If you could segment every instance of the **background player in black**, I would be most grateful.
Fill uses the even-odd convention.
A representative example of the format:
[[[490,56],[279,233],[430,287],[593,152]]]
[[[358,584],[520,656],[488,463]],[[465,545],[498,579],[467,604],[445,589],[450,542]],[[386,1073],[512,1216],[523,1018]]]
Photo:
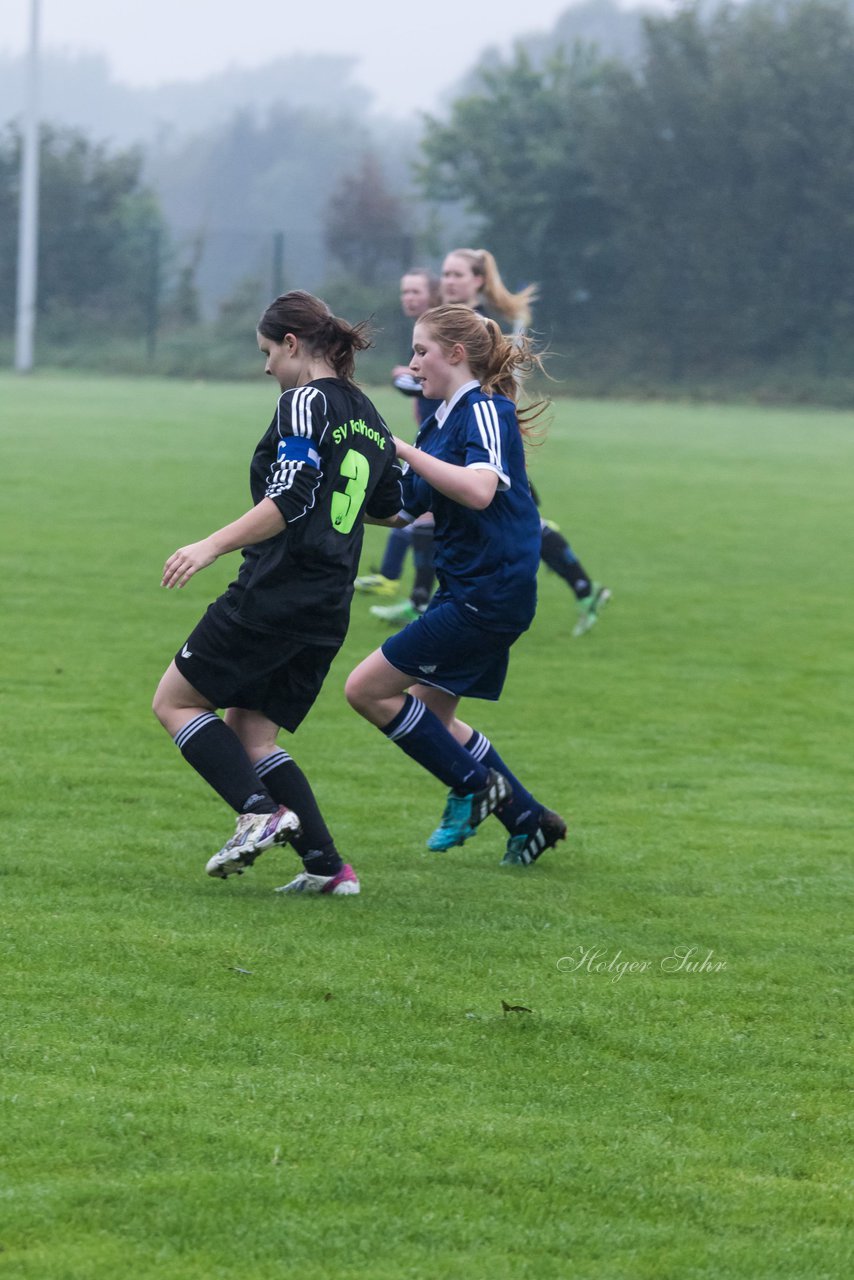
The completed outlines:
[[[440,298],[439,278],[427,267],[411,267],[402,275],[400,283],[400,297],[402,314],[413,323],[427,310],[439,304]],[[415,422],[418,428],[438,406],[438,402],[424,398],[420,384],[412,377],[408,357],[406,363],[394,366],[392,370],[392,382],[396,389],[412,399]]]
[[[173,553],[166,562],[161,583],[168,588],[181,587],[221,555],[243,547],[243,561],[237,577],[209,609],[161,678],[153,710],[195,770],[238,812],[236,833],[207,863],[208,874],[222,878],[241,872],[272,844],[292,842],[303,860],[304,870],[283,890],[358,894],[358,877],[339,855],[305,775],[276,741],[280,726],[294,732],[311,707],[345,635],[366,515],[384,521],[400,511],[402,496],[392,437],[372,404],[353,383],[355,353],[371,345],[362,329],[333,316],[324,302],[298,290],[274,300],[259,321],[257,337],[267,374],[276,377],[282,392],[272,422],[256,448],[250,468],[251,510],[224,528]],[[224,719],[214,712],[226,707]]]
[[[395,597],[398,593],[407,551],[411,545],[415,564],[415,577],[408,602],[391,606],[394,613],[406,608],[409,616],[401,621],[414,619],[426,606],[432,593],[435,579],[433,567],[433,516],[429,514],[418,520],[390,532],[378,571],[355,578],[355,591],[379,597]],[[439,302],[439,280],[427,267],[411,267],[401,276],[400,287],[401,308],[405,317],[413,322]],[[438,408],[440,401],[424,398],[420,384],[413,377],[409,367],[410,346],[406,364],[393,366],[392,381],[395,388],[411,400],[417,429]],[[378,607],[378,616],[384,617],[384,607]]]

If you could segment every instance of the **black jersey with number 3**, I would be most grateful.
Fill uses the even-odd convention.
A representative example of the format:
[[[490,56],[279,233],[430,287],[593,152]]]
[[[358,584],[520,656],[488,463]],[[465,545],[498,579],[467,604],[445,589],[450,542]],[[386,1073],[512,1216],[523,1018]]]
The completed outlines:
[[[339,378],[322,378],[282,393],[272,423],[255,450],[250,469],[250,487],[254,504],[266,497],[275,502],[286,522],[286,528],[274,537],[246,548],[238,578],[227,588],[226,601],[237,620],[252,627],[323,644],[339,644],[345,636],[363,538],[363,518],[367,514],[380,519],[396,514],[402,508],[401,473],[390,432],[370,401],[355,385]]]

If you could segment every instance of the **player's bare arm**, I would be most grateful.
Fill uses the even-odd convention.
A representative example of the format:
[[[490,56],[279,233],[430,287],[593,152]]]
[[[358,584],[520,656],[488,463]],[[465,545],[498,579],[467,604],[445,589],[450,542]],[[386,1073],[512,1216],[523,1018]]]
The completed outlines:
[[[255,507],[228,525],[197,542],[178,549],[167,560],[164,567],[161,585],[167,588],[183,587],[196,573],[214,563],[220,556],[241,548],[262,542],[279,533],[285,528],[286,523],[275,503],[270,498],[263,498]]]
[[[437,458],[395,437],[394,441],[398,457],[407,463],[436,490],[461,505],[476,510],[482,510],[489,506],[495,496],[499,479],[496,472],[487,467],[460,466]]]

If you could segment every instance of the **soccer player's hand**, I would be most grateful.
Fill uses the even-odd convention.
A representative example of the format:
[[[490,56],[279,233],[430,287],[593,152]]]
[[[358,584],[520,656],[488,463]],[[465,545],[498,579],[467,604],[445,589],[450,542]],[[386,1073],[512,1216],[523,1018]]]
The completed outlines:
[[[219,557],[213,539],[209,537],[198,542],[176,550],[165,562],[161,585],[167,588],[183,587],[195,573],[211,565]]]

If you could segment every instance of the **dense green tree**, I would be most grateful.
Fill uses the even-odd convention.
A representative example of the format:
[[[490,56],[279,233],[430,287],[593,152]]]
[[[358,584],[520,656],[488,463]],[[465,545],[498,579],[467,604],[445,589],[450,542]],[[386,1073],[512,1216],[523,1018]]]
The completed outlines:
[[[824,348],[831,330],[851,324],[854,185],[854,29],[847,5],[830,0],[760,1],[741,8],[723,8],[706,21],[698,8],[688,7],[671,18],[646,20],[646,56],[641,71],[613,74],[608,93],[609,115],[601,121],[589,153],[596,183],[608,192],[616,210],[611,248],[626,282],[625,309],[636,328],[669,347],[676,371],[690,358],[715,362],[780,356],[816,341]]]
[[[44,128],[41,133],[38,262],[38,312],[75,329],[88,324],[108,325],[111,330],[128,331],[148,324],[156,304],[157,262],[162,248],[163,224],[155,199],[141,181],[142,157],[136,149],[112,155],[77,132]],[[4,328],[11,326],[14,310],[21,140],[18,131],[10,126],[0,140],[0,314]]]
[[[568,325],[575,305],[602,294],[608,267],[601,254],[611,226],[609,205],[592,183],[586,148],[602,93],[603,65],[592,51],[577,49],[569,60],[559,55],[539,70],[521,49],[510,66],[481,70],[481,90],[455,102],[446,123],[430,117],[427,121],[420,178],[423,190],[433,198],[459,199],[480,219],[483,246],[493,251],[511,288],[536,280],[542,291],[540,317]]]
[[[583,47],[538,69],[519,51],[512,64],[481,73],[480,88],[454,104],[447,121],[428,121],[421,178],[430,195],[464,199],[478,218],[484,243],[518,282],[538,278],[544,291],[540,312],[569,333],[593,332],[602,347],[633,347],[654,360],[660,356],[676,376],[690,367],[717,367],[812,352],[821,366],[854,340],[854,18],[847,0],[757,0],[711,12],[689,3],[670,16],[645,18],[643,57],[633,65],[608,62]]]

